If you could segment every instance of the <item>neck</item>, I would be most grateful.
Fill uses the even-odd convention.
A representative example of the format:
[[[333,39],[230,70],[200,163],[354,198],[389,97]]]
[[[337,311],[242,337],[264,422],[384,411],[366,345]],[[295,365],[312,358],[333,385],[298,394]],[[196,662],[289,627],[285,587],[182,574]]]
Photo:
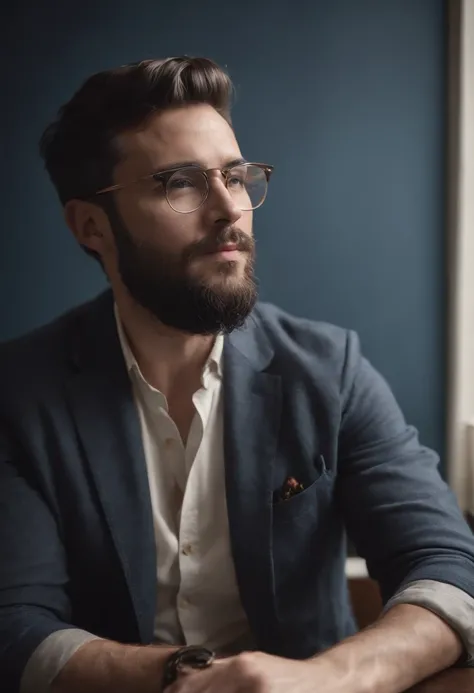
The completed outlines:
[[[174,329],[160,323],[155,317],[129,297],[115,295],[115,299],[122,325],[132,351],[140,369],[147,382],[161,392],[168,398],[178,389],[195,391],[200,381],[202,370],[214,344],[215,336],[192,335]]]

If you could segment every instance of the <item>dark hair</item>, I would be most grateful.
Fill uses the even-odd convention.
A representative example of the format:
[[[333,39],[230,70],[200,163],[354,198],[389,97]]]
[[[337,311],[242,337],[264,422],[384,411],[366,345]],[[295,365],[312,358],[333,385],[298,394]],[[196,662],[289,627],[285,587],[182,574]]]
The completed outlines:
[[[113,169],[120,159],[114,138],[120,133],[143,125],[152,114],[161,110],[197,103],[211,104],[230,124],[232,84],[228,75],[214,62],[205,58],[193,58],[184,56],[160,60],[147,60],[98,73],[90,77],[66,104],[62,106],[55,121],[47,127],[40,140],[40,152],[45,162],[45,166],[63,205],[72,198],[87,199],[99,189],[111,185]]]

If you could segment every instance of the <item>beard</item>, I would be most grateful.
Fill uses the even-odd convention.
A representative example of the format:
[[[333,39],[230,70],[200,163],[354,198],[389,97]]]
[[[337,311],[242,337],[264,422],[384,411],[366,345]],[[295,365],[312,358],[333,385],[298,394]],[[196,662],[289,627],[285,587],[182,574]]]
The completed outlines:
[[[242,326],[255,305],[257,298],[257,288],[254,276],[255,244],[254,239],[233,226],[221,227],[213,236],[191,244],[178,256],[161,251],[148,244],[135,242],[117,210],[109,208],[107,212],[116,243],[119,273],[123,282],[133,299],[166,326],[194,335],[214,335],[220,333],[229,333]],[[191,262],[197,257],[212,252],[225,243],[235,244],[239,250],[248,254],[243,277],[239,281],[233,277],[237,263],[233,261],[219,263],[215,270],[216,281],[212,282],[203,278],[193,277],[189,270]]]

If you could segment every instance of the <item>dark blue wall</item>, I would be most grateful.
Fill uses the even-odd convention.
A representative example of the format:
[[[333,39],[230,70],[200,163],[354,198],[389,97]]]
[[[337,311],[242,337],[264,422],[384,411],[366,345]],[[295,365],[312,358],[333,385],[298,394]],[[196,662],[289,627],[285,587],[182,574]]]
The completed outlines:
[[[148,0],[43,2],[19,3],[6,24],[7,36],[3,38],[2,91],[6,96],[2,110],[3,151],[0,274],[0,339],[9,338],[40,324],[99,291],[105,285],[97,266],[77,249],[64,224],[59,206],[37,154],[37,137],[58,108],[90,73],[134,60],[187,53],[208,55],[228,67],[238,89],[234,121],[245,155],[277,166],[267,205],[256,214],[261,295],[295,313],[358,329],[367,354],[390,382],[408,418],[418,426],[425,441],[439,450],[443,443],[443,310],[444,280],[442,263],[443,209],[443,115],[444,8],[442,0],[243,0],[236,2],[181,0],[174,4]]]

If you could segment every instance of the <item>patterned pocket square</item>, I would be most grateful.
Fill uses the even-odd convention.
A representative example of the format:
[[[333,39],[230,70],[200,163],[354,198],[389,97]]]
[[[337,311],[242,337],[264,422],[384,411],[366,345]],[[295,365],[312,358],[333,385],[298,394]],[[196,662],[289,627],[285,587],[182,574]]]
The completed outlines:
[[[275,493],[275,498],[276,502],[285,501],[291,498],[304,490],[304,485],[299,482],[293,477],[287,477],[283,485],[280,490]]]

